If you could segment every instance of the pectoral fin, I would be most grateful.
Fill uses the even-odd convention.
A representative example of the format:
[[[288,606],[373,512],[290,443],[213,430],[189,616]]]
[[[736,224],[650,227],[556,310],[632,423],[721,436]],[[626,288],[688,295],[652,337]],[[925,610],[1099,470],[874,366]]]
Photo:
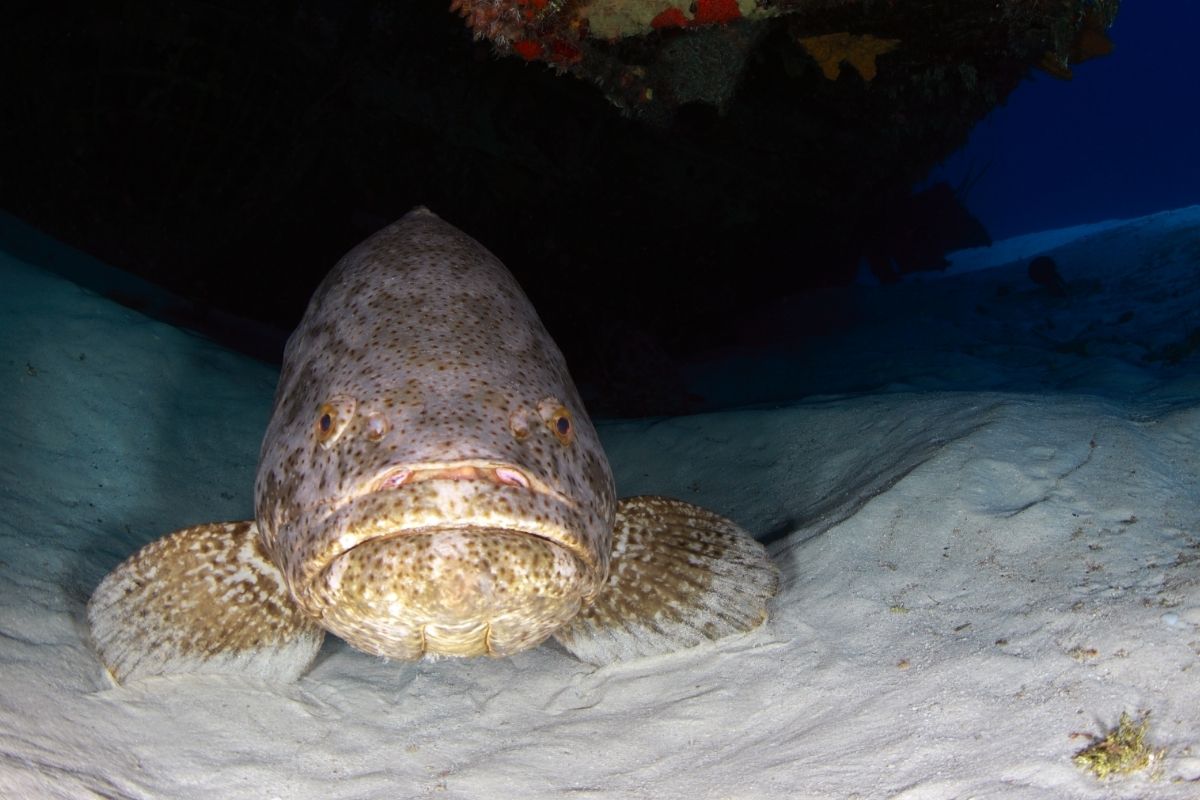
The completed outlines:
[[[283,577],[261,547],[254,522],[204,524],[181,530],[146,545],[105,577],[91,597],[87,611],[93,641],[101,659],[116,682],[163,674],[220,672],[245,674],[273,681],[293,681],[308,667],[320,646],[324,632],[293,604]]]
[[[681,501],[647,495],[619,501],[609,578],[594,602],[553,635],[579,659],[596,664],[674,651],[756,628],[767,619],[767,602],[778,589],[778,572],[762,545],[731,521],[705,509]]]

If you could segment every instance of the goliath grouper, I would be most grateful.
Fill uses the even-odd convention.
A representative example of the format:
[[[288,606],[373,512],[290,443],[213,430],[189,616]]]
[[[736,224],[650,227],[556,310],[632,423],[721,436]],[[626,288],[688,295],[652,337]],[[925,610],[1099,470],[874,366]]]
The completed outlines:
[[[674,499],[647,496],[616,500],[613,474],[560,353],[512,275],[484,246],[420,207],[372,236],[342,258],[316,291],[286,350],[270,421],[262,444],[255,488],[255,520],[194,526],[149,543],[103,579],[87,605],[93,643],[116,682],[153,675],[198,672],[240,672],[271,680],[295,680],[311,663],[327,630],[367,653],[405,661],[430,656],[506,656],[534,646],[552,635],[576,657],[595,664],[678,650],[754,628],[763,622],[779,577],[764,548],[735,524],[707,510]]]

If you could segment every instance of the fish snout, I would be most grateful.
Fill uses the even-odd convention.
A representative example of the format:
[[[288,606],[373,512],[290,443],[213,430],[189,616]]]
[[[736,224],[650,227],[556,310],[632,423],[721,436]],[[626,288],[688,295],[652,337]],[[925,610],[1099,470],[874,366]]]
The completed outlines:
[[[566,548],[532,534],[496,529],[425,529],[367,540],[341,554],[324,569],[314,588],[313,599],[319,603],[323,626],[357,648],[385,657],[409,660],[427,655],[504,657],[536,645],[577,614],[583,601],[595,587],[585,564]]]

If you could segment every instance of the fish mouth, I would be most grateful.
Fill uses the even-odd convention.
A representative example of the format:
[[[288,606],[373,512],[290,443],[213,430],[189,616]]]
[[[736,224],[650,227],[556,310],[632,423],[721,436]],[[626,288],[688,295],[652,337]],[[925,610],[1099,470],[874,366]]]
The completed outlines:
[[[533,537],[568,549],[592,566],[586,531],[593,517],[581,503],[522,467],[506,461],[486,459],[393,463],[366,477],[357,492],[348,493],[300,522],[290,536],[315,542],[315,546],[301,556],[299,565],[308,577],[294,576],[293,583],[300,594],[306,594],[316,574],[366,543],[378,548],[387,542],[408,537],[418,537],[435,530],[458,530],[464,533],[488,530]]]
[[[433,527],[502,528],[555,541],[559,538],[548,531],[545,519],[552,508],[573,517],[581,513],[579,502],[522,468],[509,462],[488,460],[458,460],[443,462],[423,462],[393,465],[382,470],[367,481],[358,492],[330,505],[324,520],[341,530],[330,558],[334,558],[366,541],[402,536]]]
[[[520,488],[554,496],[559,500],[574,505],[571,501],[522,469],[511,464],[486,461],[457,461],[452,462],[394,466],[385,470],[370,483],[367,489],[367,494],[396,489],[421,482],[438,480],[461,481],[479,481]]]
[[[558,620],[575,613],[583,599],[593,595],[607,570],[607,552],[597,552],[595,527],[603,521],[594,509],[508,460],[474,459],[439,462],[392,463],[366,476],[359,490],[325,514],[312,516],[288,533],[288,540],[306,545],[287,552],[292,595],[307,612],[359,648],[393,657],[412,658],[423,652],[464,655],[510,653],[549,635],[549,629],[503,622],[509,617]],[[446,641],[387,645],[403,629]],[[469,633],[453,633],[468,623]]]

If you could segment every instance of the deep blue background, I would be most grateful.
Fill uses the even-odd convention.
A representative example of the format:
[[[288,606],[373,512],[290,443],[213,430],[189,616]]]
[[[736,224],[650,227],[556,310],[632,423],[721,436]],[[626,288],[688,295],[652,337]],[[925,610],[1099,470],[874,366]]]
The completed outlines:
[[[967,207],[985,224],[995,241],[1018,234],[1116,218],[1125,218],[1200,203],[1200,92],[1196,79],[1200,49],[1200,2],[1125,0],[1109,33],[1116,46],[1112,54],[1073,66],[1074,80],[1062,81],[1038,71],[973,131],[967,146],[936,170],[930,180],[946,179],[956,186],[966,176],[988,169],[966,196]]]

